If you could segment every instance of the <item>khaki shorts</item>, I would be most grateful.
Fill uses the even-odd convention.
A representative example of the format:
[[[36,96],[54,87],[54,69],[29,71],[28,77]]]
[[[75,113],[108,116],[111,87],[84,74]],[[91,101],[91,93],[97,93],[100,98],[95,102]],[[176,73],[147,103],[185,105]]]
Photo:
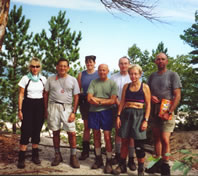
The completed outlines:
[[[152,104],[151,107],[151,118],[149,120],[151,123],[151,127],[158,128],[163,132],[173,132],[175,127],[175,117],[173,112],[172,119],[170,120],[163,120],[158,116],[160,108],[160,104]]]
[[[65,104],[61,104],[50,102],[48,104],[48,116],[47,120],[49,129],[53,131],[57,131],[61,129],[61,121],[63,125],[63,129],[68,132],[75,132],[76,130],[75,126],[75,122],[68,123],[68,119],[72,111],[72,105]]]

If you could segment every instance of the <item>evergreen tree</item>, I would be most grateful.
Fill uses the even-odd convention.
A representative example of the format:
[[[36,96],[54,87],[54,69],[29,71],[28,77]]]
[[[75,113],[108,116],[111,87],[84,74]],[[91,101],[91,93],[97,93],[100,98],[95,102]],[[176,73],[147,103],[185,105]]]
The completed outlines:
[[[79,58],[79,48],[78,46],[81,39],[81,33],[80,31],[78,34],[74,31],[73,33],[69,27],[69,23],[70,21],[69,19],[65,19],[66,12],[59,11],[58,17],[52,16],[49,22],[50,29],[49,30],[50,33],[48,37],[47,32],[43,29],[41,33],[42,34],[36,34],[34,38],[34,44],[36,48],[33,48],[33,52],[34,52],[36,56],[42,59],[43,67],[43,68],[46,72],[47,75],[51,74],[56,72],[55,65],[59,58],[63,57],[67,59],[73,67],[75,69],[70,69],[70,74],[76,76],[78,72],[77,67],[78,66],[80,66],[80,62],[75,63]]]
[[[2,106],[6,104],[2,110],[1,117],[4,121],[9,121],[15,124],[18,111],[18,83],[22,76],[28,71],[26,66],[30,56],[27,54],[30,48],[28,47],[32,44],[30,42],[33,35],[27,33],[28,31],[30,20],[26,20],[22,13],[22,5],[18,9],[14,6],[9,15],[5,38],[4,39],[4,44],[5,46],[3,50],[0,54],[0,63],[4,63],[4,67],[0,69],[1,75],[0,96],[3,104]],[[15,129],[15,125],[13,128]]]
[[[190,53],[191,55],[191,57],[189,57],[190,63],[194,65],[193,70],[194,68],[194,77],[195,79],[193,85],[191,94],[193,95],[191,100],[190,100],[192,105],[191,108],[191,110],[195,110],[195,112],[198,108],[198,93],[197,95],[198,89],[198,55],[198,11],[196,11],[195,14],[195,22],[191,27],[186,30],[184,30],[184,35],[180,35],[180,38],[186,42],[188,44],[195,49]]]

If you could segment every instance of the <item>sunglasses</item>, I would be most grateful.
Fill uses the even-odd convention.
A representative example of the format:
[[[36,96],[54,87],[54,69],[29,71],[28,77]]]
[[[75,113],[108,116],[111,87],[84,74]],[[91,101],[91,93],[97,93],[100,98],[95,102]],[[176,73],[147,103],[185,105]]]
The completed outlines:
[[[40,68],[40,66],[38,65],[36,66],[32,65],[29,67],[34,68]]]

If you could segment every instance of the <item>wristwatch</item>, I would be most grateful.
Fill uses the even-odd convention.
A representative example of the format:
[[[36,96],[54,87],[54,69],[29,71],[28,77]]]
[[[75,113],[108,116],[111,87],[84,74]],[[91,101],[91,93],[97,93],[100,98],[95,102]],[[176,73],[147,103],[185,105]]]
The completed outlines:
[[[150,120],[148,118],[144,118],[144,121],[148,122]]]

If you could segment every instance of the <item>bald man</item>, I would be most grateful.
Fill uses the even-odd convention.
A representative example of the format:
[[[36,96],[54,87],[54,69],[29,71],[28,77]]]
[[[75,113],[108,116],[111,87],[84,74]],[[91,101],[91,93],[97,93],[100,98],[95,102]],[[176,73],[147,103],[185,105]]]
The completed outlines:
[[[112,173],[112,162],[111,164],[112,156],[111,131],[112,130],[113,122],[112,111],[111,106],[116,103],[117,92],[117,88],[116,83],[112,80],[108,79],[107,74],[108,76],[109,70],[108,65],[104,64],[100,64],[102,65],[99,65],[98,70],[99,78],[95,80],[92,80],[87,91],[88,95],[87,99],[90,104],[89,114],[88,121],[88,125],[90,129],[93,129],[94,137],[94,144],[96,156],[95,162],[92,167],[92,169],[97,169],[103,166],[103,161],[101,151],[100,130],[101,129],[103,130],[104,134],[104,138],[106,146],[106,152],[107,156],[106,163],[104,170],[105,173]]]
[[[175,118],[173,114],[180,100],[181,96],[181,87],[182,87],[180,79],[177,73],[169,70],[167,69],[168,61],[167,55],[164,53],[160,53],[156,56],[155,63],[158,67],[158,71],[151,74],[150,78],[149,76],[148,84],[150,88],[151,92],[151,124],[155,145],[155,149],[156,157],[159,158],[163,157],[162,158],[160,166],[161,167],[157,166],[157,168],[160,168],[161,175],[170,175],[170,167],[168,161],[169,161],[170,145],[170,136],[174,129],[175,125]],[[172,100],[172,103],[169,110],[163,114],[163,119],[159,117],[160,106],[162,98],[163,99]],[[156,172],[154,168],[151,172],[151,170],[147,170],[147,172],[151,173]],[[172,119],[170,120],[169,116],[171,116],[172,114]]]

